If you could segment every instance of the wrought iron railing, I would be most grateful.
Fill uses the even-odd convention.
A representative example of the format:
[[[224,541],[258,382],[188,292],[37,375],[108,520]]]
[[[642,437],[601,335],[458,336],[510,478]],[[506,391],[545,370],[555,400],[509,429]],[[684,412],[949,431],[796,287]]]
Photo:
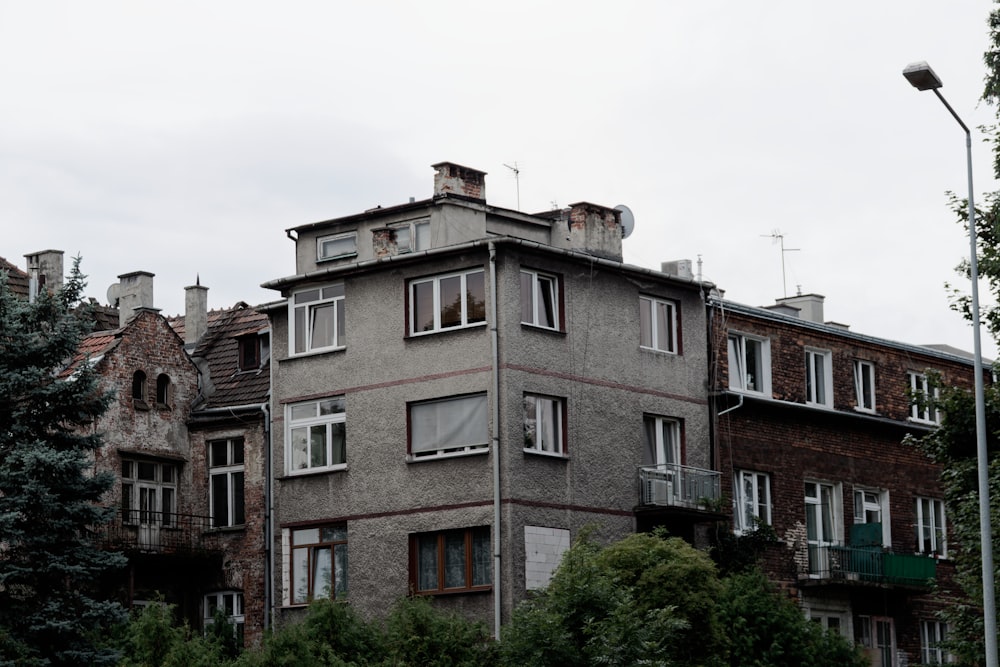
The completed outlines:
[[[665,506],[707,510],[717,510],[721,501],[720,472],[708,470],[676,464],[660,464],[640,467],[638,476],[639,496],[639,504],[645,506]]]
[[[100,529],[100,540],[103,546],[110,549],[148,553],[172,553],[185,554],[211,552],[219,549],[218,539],[214,533],[211,517],[187,514],[119,509],[112,520]]]
[[[808,545],[808,574],[816,579],[851,581],[919,587],[930,586],[935,577],[937,560],[933,557],[915,554],[895,553],[876,546],[855,547],[835,545]]]

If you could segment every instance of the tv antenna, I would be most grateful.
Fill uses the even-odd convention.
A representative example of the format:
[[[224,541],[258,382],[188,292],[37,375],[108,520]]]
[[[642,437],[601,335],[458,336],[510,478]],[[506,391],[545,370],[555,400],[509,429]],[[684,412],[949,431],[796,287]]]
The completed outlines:
[[[787,298],[786,276],[785,267],[785,253],[788,252],[799,251],[799,248],[784,248],[784,236],[780,230],[781,229],[774,229],[770,235],[760,235],[763,237],[768,237],[772,239],[772,243],[779,243],[781,251],[782,284],[783,288],[783,297]]]
[[[503,166],[504,166],[512,171],[515,179],[516,192],[517,204],[517,210],[520,211],[519,186],[519,174],[520,170],[516,161],[515,161],[512,166],[508,164],[504,163]]]

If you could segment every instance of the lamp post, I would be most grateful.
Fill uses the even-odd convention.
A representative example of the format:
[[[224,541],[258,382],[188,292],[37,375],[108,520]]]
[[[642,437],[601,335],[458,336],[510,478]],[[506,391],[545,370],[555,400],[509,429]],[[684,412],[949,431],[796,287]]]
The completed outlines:
[[[983,370],[981,347],[980,314],[978,290],[977,236],[973,198],[971,132],[938,90],[944,84],[925,61],[908,65],[903,71],[904,77],[919,90],[932,90],[962,128],[966,134],[968,193],[968,227],[970,243],[971,302],[973,333],[976,429],[980,519],[985,644],[987,667],[998,667],[997,656],[997,622],[996,617],[988,477],[988,467]]]

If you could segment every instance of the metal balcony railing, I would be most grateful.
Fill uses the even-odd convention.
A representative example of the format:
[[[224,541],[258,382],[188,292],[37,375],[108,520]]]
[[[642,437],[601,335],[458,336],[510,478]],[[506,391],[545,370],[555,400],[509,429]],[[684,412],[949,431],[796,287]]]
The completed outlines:
[[[676,464],[661,464],[639,468],[638,482],[639,490],[639,504],[643,506],[662,506],[706,510],[717,509],[721,499],[720,476],[719,472]]]
[[[914,554],[894,553],[883,548],[870,546],[856,547],[834,545],[824,546],[808,545],[808,573],[813,579],[851,581],[918,587],[930,586],[936,575],[936,558]]]
[[[211,517],[187,514],[118,509],[113,520],[100,529],[99,539],[103,547],[116,550],[147,553],[176,554],[191,554],[213,552],[219,549],[218,540],[212,531],[213,527]]]

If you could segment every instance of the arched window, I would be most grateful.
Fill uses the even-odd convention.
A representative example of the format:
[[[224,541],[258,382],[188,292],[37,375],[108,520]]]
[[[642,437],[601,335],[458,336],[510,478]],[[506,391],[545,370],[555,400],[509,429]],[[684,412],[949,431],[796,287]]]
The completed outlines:
[[[146,374],[141,370],[136,370],[133,375],[132,386],[132,397],[134,401],[138,401],[145,402],[147,394],[146,382],[147,380]]]
[[[156,402],[158,406],[165,407],[169,406],[169,402],[170,379],[168,375],[164,374],[160,374],[157,378],[156,391]]]

